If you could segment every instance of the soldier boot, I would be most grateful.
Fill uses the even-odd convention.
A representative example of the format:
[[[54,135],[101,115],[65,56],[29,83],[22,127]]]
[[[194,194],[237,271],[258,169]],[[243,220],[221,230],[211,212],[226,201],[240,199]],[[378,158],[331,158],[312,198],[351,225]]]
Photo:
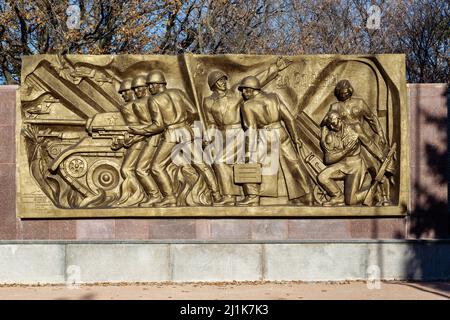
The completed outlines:
[[[150,207],[157,203],[161,202],[163,199],[163,197],[159,194],[157,194],[157,195],[149,197],[148,200],[139,204],[139,207]]]
[[[160,207],[175,207],[177,204],[176,197],[172,195],[168,196],[167,196],[164,198],[159,202],[155,204],[155,206]]]
[[[237,205],[240,206],[258,206],[260,202],[260,197],[257,195],[248,195],[241,201],[239,201]]]
[[[220,199],[216,199],[214,196],[214,192],[213,195],[213,205],[216,206],[234,206],[236,201],[235,200],[235,196],[228,195],[222,196],[219,194],[220,195]]]

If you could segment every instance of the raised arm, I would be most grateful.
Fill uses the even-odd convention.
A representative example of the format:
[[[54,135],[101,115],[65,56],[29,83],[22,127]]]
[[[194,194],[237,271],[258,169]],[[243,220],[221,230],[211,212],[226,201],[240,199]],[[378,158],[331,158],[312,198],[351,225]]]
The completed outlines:
[[[269,66],[269,68],[255,75],[258,79],[263,87],[277,76],[279,71],[277,65],[275,64],[273,64]]]
[[[286,59],[279,57],[276,62],[270,65],[269,68],[260,72],[255,75],[258,79],[260,82],[262,87],[263,87],[277,77],[279,72],[287,68],[291,63],[291,62]],[[233,90],[237,90],[238,89],[239,83],[233,85],[231,89]]]
[[[291,63],[291,61],[281,57],[279,57],[276,62],[270,65],[268,69],[261,72],[255,75],[258,79],[263,87],[271,81],[277,77],[279,72],[287,68]]]

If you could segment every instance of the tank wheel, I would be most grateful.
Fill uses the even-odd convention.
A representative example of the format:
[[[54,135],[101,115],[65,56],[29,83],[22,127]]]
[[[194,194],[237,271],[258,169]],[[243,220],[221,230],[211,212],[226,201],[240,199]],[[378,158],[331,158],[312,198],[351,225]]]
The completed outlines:
[[[325,202],[330,200],[330,198],[328,194],[323,189],[316,185],[313,190],[313,192],[314,198],[317,203],[321,205]]]
[[[102,190],[108,193],[115,193],[115,189],[119,186],[121,180],[120,171],[120,166],[116,163],[111,161],[105,160],[98,160],[91,165],[88,171],[87,176],[87,183],[89,187],[93,192],[97,194]]]
[[[74,178],[79,178],[85,175],[88,170],[88,166],[87,161],[82,157],[78,156],[74,156],[69,158],[66,160],[66,169],[69,175],[73,177]]]

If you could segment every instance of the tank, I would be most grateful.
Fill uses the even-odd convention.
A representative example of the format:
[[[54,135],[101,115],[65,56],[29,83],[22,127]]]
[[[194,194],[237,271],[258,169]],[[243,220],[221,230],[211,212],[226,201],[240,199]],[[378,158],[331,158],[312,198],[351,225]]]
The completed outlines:
[[[105,112],[96,114],[86,120],[38,119],[25,120],[24,123],[28,131],[34,136],[33,143],[39,146],[39,156],[30,155],[30,159],[36,159],[38,169],[33,171],[33,175],[40,185],[47,189],[47,194],[57,207],[86,207],[95,202],[96,207],[107,206],[117,198],[122,180],[120,170],[125,151],[119,144],[123,140],[129,138],[128,129],[120,112]],[[48,170],[41,171],[42,166],[48,166]],[[56,181],[58,185],[54,186],[50,181]]]
[[[84,137],[77,143],[66,148],[56,156],[49,166],[50,171],[59,175],[74,189],[80,193],[85,197],[85,204],[90,199],[94,200],[101,196],[106,201],[112,201],[118,197],[120,185],[122,181],[120,170],[124,155],[124,149],[114,150],[114,144],[128,136],[127,127],[120,112],[97,113],[94,117],[88,119],[85,124],[88,135]],[[56,144],[53,148],[59,148]]]

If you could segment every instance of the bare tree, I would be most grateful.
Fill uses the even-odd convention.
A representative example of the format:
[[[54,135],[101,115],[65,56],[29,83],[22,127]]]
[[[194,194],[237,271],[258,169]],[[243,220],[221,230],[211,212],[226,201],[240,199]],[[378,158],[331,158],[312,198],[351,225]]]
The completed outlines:
[[[450,48],[450,3],[445,1],[422,0],[424,1],[410,1],[399,3],[400,11],[407,13],[403,16],[402,23],[398,25],[397,32],[392,38],[392,48],[397,51],[407,53],[407,57],[408,75],[411,82],[449,82]]]
[[[44,53],[62,54],[69,53],[101,54],[126,52],[133,53],[141,52],[141,47],[157,42],[158,38],[153,33],[169,8],[166,4],[170,1],[124,1],[118,0],[106,1],[80,0],[73,2],[79,7],[79,28],[73,29],[69,28],[67,22],[70,17],[67,15],[68,3],[56,0],[39,0],[35,1],[21,0],[0,0],[0,48],[1,52],[0,61],[0,80],[10,83],[19,81],[21,55]]]
[[[449,63],[450,4],[446,1],[418,0],[385,1],[381,0],[281,0],[277,1],[261,0],[143,0],[124,1],[76,0],[69,3],[79,6],[80,28],[69,28],[67,10],[69,2],[55,0],[0,0],[0,83],[14,83],[19,81],[21,56],[39,53],[81,53],[98,54],[139,53],[177,54],[187,52],[207,54],[229,53],[280,54],[286,55],[331,53],[340,54],[355,54],[406,53],[408,80],[412,82],[448,82],[450,68]],[[380,25],[375,29],[365,27],[371,13],[367,10],[374,4],[380,9]]]

